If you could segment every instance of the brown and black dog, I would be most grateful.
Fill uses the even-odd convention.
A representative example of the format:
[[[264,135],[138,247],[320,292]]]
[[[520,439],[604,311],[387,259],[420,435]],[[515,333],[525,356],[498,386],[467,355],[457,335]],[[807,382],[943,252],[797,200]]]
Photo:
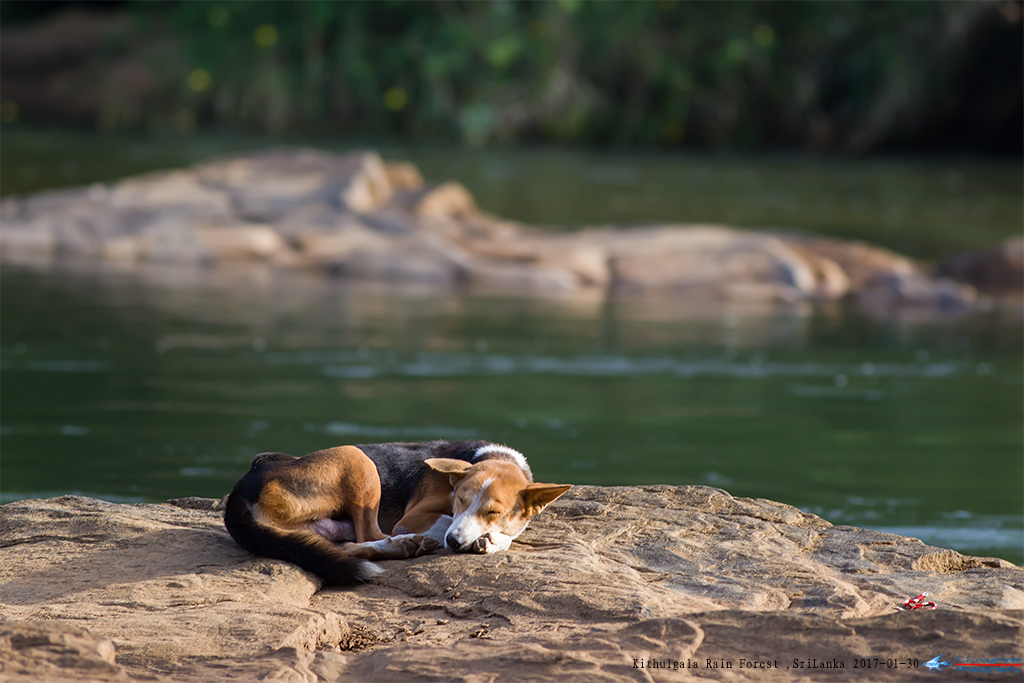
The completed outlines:
[[[370,560],[407,558],[430,553],[441,545],[457,552],[491,553],[506,550],[533,517],[572,486],[534,483],[526,458],[513,448],[483,441],[436,441],[421,443],[367,444],[326,449],[298,458],[282,453],[257,454],[248,473],[236,484],[227,501],[224,524],[237,543],[255,554],[290,561],[335,585],[364,581],[383,571]]]

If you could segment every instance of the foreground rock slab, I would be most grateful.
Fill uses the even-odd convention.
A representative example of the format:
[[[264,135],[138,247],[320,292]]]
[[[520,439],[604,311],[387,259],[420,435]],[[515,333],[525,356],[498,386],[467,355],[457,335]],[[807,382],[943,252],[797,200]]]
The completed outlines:
[[[344,277],[442,287],[466,287],[506,293],[564,295],[588,291],[667,294],[713,306],[734,302],[760,306],[791,306],[849,298],[871,312],[911,311],[949,313],[989,306],[970,285],[935,277],[911,260],[877,246],[841,240],[698,225],[592,227],[552,234],[481,212],[469,192],[456,182],[426,183],[412,164],[386,163],[372,151],[340,155],[314,150],[271,150],[265,152],[205,163],[190,169],[152,173],[115,182],[10,199],[0,202],[0,256],[7,261],[51,266],[68,256],[123,268],[148,264],[172,264],[202,267],[260,263],[283,269],[301,269]]]
[[[933,658],[1019,657],[1024,625],[1024,571],[1001,559],[968,557],[892,534],[838,526],[780,503],[732,497],[722,490],[698,486],[578,487],[549,507],[507,552],[486,556],[443,554],[385,563],[386,575],[368,585],[322,591],[318,579],[287,563],[254,557],[238,548],[224,531],[217,500],[184,498],[165,505],[122,505],[74,496],[0,505],[0,647],[0,675],[6,680],[163,680],[444,681],[521,680],[672,681],[697,676],[719,680],[823,680],[820,667],[829,663],[828,680],[923,680],[935,675],[920,664]],[[897,612],[894,605],[927,590],[940,609]],[[1020,669],[981,674],[959,671],[956,678],[1020,680]],[[879,667],[869,672],[853,666],[866,663]]]

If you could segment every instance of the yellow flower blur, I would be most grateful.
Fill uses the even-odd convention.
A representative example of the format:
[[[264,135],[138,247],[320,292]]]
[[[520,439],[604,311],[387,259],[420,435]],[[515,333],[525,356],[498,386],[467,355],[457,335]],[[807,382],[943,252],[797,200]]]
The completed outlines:
[[[210,74],[206,69],[200,68],[196,68],[190,72],[186,80],[188,87],[193,91],[198,93],[206,90],[211,84],[212,79]]]
[[[397,112],[405,108],[408,102],[408,95],[404,89],[396,86],[389,89],[385,94],[384,99],[384,103],[387,109]]]
[[[267,48],[271,47],[277,43],[279,38],[279,33],[277,27],[270,23],[259,26],[255,31],[254,36],[255,43],[260,47]]]

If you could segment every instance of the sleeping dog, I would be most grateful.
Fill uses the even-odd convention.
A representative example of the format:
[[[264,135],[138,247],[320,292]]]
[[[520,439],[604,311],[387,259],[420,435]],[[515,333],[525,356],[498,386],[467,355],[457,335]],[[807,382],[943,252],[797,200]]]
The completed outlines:
[[[483,441],[370,444],[329,448],[298,458],[282,453],[257,454],[248,473],[236,484],[226,503],[225,526],[239,545],[253,553],[292,562],[335,585],[365,581],[383,571],[372,560],[408,558],[433,552],[439,545],[457,552],[491,553],[506,550],[534,516],[572,486],[534,483],[526,458],[513,448]]]

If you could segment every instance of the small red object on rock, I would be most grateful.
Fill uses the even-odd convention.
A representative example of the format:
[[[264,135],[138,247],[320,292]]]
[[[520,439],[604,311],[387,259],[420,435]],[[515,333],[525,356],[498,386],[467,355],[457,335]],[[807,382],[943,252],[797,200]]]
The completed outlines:
[[[929,593],[923,592],[915,598],[909,598],[905,600],[902,606],[897,605],[896,609],[901,611],[919,609],[937,609],[936,603],[931,601],[925,601],[924,598],[929,596]]]

